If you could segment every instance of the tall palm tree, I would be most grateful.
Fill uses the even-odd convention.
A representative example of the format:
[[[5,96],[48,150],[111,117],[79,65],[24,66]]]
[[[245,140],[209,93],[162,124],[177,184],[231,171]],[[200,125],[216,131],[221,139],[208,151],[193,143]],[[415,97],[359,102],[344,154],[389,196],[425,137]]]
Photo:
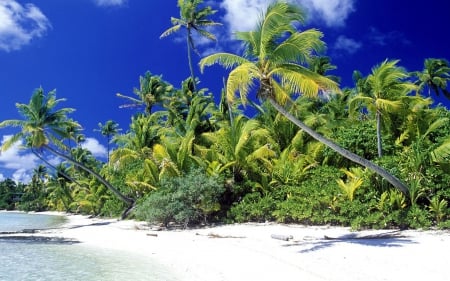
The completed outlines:
[[[56,109],[56,106],[65,99],[56,99],[56,91],[54,90],[45,95],[43,89],[40,88],[35,90],[28,104],[16,103],[19,113],[25,118],[22,120],[5,120],[0,123],[0,129],[7,126],[18,127],[22,128],[19,132],[15,134],[2,145],[2,151],[5,151],[18,141],[23,139],[33,148],[39,150],[45,150],[70,162],[76,166],[92,175],[103,184],[121,200],[131,208],[134,204],[134,200],[125,196],[96,172],[63,153],[57,148],[66,148],[61,140],[68,137],[66,127],[73,126],[81,127],[74,121],[67,118],[67,115],[75,110],[71,108],[66,108]]]
[[[222,25],[207,18],[215,14],[217,11],[208,6],[201,8],[198,6],[203,3],[203,0],[179,0],[177,5],[180,9],[180,18],[171,17],[171,22],[173,26],[168,29],[161,34],[160,38],[168,36],[184,27],[187,32],[186,40],[187,42],[187,51],[189,67],[192,80],[195,90],[195,76],[193,68],[191,51],[193,50],[197,52],[194,42],[193,35],[193,31],[197,32],[201,36],[213,41],[217,40],[213,34],[205,29],[212,26]]]
[[[414,84],[406,80],[409,76],[405,70],[397,65],[399,61],[397,60],[386,60],[372,69],[372,73],[362,81],[365,85],[359,88],[364,88],[366,92],[361,92],[350,101],[351,108],[360,103],[366,106],[369,111],[374,113],[376,117],[377,142],[378,156],[382,158],[382,118],[387,119],[389,113],[390,113],[400,110],[403,105],[402,99],[410,92],[416,88]]]
[[[98,124],[99,128],[98,130],[101,134],[107,138],[107,161],[109,164],[110,156],[110,146],[113,135],[114,136],[121,130],[118,123],[112,120],[108,120],[105,124],[100,123]]]
[[[447,88],[447,84],[450,80],[450,65],[447,60],[443,59],[428,58],[424,62],[424,68],[422,72],[415,72],[413,73],[418,79],[417,83],[419,87],[419,90],[423,91],[428,86],[428,95],[430,96],[432,90],[438,97],[442,93],[448,99],[450,99],[450,92]]]
[[[296,27],[298,23],[305,23],[305,13],[297,6],[283,2],[276,2],[267,8],[265,15],[259,23],[256,30],[248,32],[236,32],[238,39],[242,41],[245,47],[244,57],[228,53],[217,53],[203,58],[200,63],[201,71],[204,67],[218,63],[227,68],[232,68],[228,78],[226,88],[228,100],[232,101],[238,90],[242,101],[247,102],[247,97],[255,81],[259,82],[257,94],[258,98],[267,100],[283,115],[314,138],[350,160],[371,169],[386,179],[394,186],[407,195],[409,190],[401,181],[377,165],[339,146],[316,132],[299,120],[284,107],[287,103],[291,94],[300,93],[306,96],[316,96],[320,89],[325,89],[338,91],[338,86],[335,82],[308,69],[303,64],[309,61],[312,54],[322,49],[325,43],[321,40],[322,33],[314,29],[310,29],[299,32]]]

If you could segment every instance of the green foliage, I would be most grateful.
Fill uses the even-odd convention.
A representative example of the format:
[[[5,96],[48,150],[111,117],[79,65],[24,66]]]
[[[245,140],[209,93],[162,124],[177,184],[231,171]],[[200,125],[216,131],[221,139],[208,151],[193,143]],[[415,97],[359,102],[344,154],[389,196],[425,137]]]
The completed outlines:
[[[272,195],[263,196],[258,192],[254,192],[246,195],[244,197],[240,202],[237,202],[233,205],[228,214],[228,217],[234,221],[239,222],[246,222],[250,221],[261,222],[270,221],[274,219],[274,217],[272,214],[276,208],[276,199],[271,196]]]
[[[447,205],[448,207],[448,202],[444,199],[440,199],[439,197],[435,196],[430,201],[429,209],[435,220],[438,224],[448,215],[448,210]]]
[[[363,180],[362,176],[363,170],[360,168],[353,168],[352,171],[347,170],[343,169],[342,171],[346,174],[347,178],[348,179],[344,182],[342,179],[338,179],[337,182],[339,187],[346,197],[351,201],[353,201],[355,192],[363,183]]]
[[[13,210],[20,199],[22,195],[23,189],[23,185],[21,184],[16,184],[13,180],[9,179],[7,179],[0,182],[0,210],[4,209],[5,210]]]
[[[291,222],[311,224],[317,224],[336,223],[337,221],[333,215],[336,211],[335,206],[335,202],[339,196],[336,179],[339,175],[339,170],[332,167],[322,166],[314,169],[309,172],[307,178],[297,187],[285,187],[282,192],[285,194],[285,199],[277,204],[277,209],[273,213],[274,217],[281,222]]]
[[[162,181],[160,189],[149,194],[138,207],[136,211],[137,218],[153,223],[162,223],[167,226],[171,222],[184,225],[185,227],[191,224],[197,224],[201,222],[205,222],[221,209],[219,201],[225,190],[223,186],[223,182],[219,177],[208,177],[203,170],[197,169],[192,171],[185,175],[168,179]]]

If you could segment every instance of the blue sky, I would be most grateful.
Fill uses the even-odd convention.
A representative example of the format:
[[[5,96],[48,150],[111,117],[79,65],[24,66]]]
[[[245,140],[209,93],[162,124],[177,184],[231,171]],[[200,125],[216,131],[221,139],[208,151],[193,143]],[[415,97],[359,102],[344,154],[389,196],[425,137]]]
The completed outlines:
[[[0,120],[20,118],[14,103],[27,103],[34,89],[41,87],[47,92],[56,88],[58,98],[67,98],[62,106],[75,108],[76,112],[70,116],[83,126],[87,140],[85,144],[96,156],[104,159],[106,152],[104,138],[95,130],[99,121],[103,123],[110,119],[117,121],[125,133],[135,110],[118,108],[125,101],[116,97],[116,92],[133,96],[133,88],[139,86],[139,76],[148,71],[165,79],[177,87],[189,74],[184,38],[175,35],[162,39],[158,39],[162,32],[171,26],[170,17],[180,15],[174,0],[0,0]],[[429,0],[426,5],[422,1],[306,0],[290,0],[305,7],[309,14],[308,27],[321,29],[328,47],[327,54],[339,68],[331,74],[342,76],[342,86],[353,86],[351,82],[352,71],[356,69],[367,75],[372,67],[386,59],[401,59],[400,64],[410,71],[422,70],[424,59],[429,57],[450,59],[450,49],[445,42],[449,33],[447,20],[449,5],[446,0]],[[232,35],[233,31],[250,30],[269,0],[234,0],[204,1],[219,11],[213,19],[224,24],[213,31],[218,38],[218,43],[209,43],[202,40],[196,41],[202,55],[217,51],[235,52],[237,48]],[[28,181],[32,170],[39,161],[31,154],[16,147],[0,155],[0,179],[8,177],[22,181]],[[225,73],[218,67],[206,68],[205,74],[199,75],[202,88],[209,88],[212,93],[219,95]],[[15,131],[8,129],[0,129],[1,142]]]

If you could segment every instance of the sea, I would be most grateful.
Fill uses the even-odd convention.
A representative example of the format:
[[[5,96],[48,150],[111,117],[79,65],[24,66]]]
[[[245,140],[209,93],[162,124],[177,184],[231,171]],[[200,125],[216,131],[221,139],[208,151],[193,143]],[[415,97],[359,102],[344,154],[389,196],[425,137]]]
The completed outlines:
[[[69,243],[62,241],[52,241],[36,239],[32,240],[14,239],[2,239],[0,234],[0,281],[125,281],[129,280],[138,281],[172,281],[181,280],[171,275],[169,270],[155,260],[152,260],[145,256],[136,255],[132,253],[87,246],[82,243]],[[0,233],[11,232],[33,229],[41,229],[54,228],[64,224],[65,218],[60,216],[37,214],[30,214],[18,212],[0,212]]]

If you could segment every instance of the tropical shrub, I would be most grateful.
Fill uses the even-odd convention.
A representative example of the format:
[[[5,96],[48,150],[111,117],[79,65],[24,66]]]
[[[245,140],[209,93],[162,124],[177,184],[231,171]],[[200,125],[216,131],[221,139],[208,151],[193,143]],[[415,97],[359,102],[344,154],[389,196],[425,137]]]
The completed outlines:
[[[246,194],[240,202],[236,202],[231,208],[228,213],[228,218],[236,222],[245,222],[249,221],[262,222],[274,220],[274,216],[271,214],[275,211],[277,200],[270,195],[264,196],[257,192]]]
[[[219,212],[221,207],[219,201],[225,190],[223,186],[223,182],[219,177],[211,176],[207,176],[203,170],[197,169],[190,172],[183,176],[161,180],[161,187],[156,191],[150,193],[137,208],[136,213],[137,218],[153,223],[161,223],[166,226],[171,222],[185,226],[205,222],[216,213]]]

